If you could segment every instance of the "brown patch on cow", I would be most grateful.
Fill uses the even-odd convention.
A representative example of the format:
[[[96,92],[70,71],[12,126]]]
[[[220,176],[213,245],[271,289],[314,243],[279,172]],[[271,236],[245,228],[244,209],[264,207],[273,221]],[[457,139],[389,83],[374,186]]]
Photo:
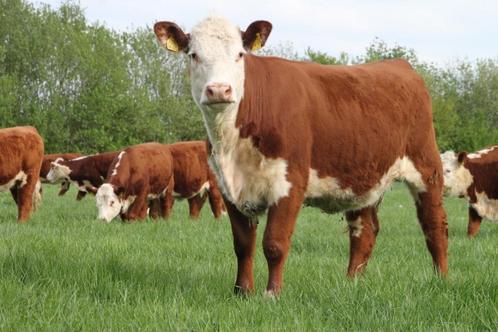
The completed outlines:
[[[10,189],[12,195],[18,207],[18,222],[26,222],[29,218],[34,203],[38,201],[40,193],[36,192],[37,184],[39,180],[44,151],[44,144],[42,139],[34,127],[15,127],[13,128],[0,129],[0,187],[10,184],[9,188],[5,188],[5,190]],[[17,181],[13,181],[22,171],[25,176]]]

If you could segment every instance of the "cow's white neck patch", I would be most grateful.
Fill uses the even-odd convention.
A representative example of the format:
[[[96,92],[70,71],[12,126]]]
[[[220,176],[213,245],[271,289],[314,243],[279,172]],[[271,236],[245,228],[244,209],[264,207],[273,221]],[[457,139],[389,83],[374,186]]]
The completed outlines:
[[[118,156],[117,159],[117,163],[116,163],[111,175],[112,176],[116,176],[118,173],[118,169],[120,165],[121,161],[121,160],[123,156],[126,152],[125,151],[121,151]]]
[[[498,148],[498,146],[492,146],[492,147],[484,149],[481,150],[474,153],[471,153],[467,155],[467,158],[472,159],[480,158],[484,155],[488,153],[493,151],[494,149]]]
[[[314,169],[310,169],[308,185],[306,193],[306,203],[315,206],[332,213],[349,210],[354,210],[373,205],[381,199],[384,193],[391,185],[395,179],[407,181],[414,194],[425,191],[426,187],[421,175],[415,167],[413,163],[407,156],[397,159],[384,175],[382,176],[377,184],[364,194],[359,196],[353,192],[352,188],[343,188],[338,179],[331,177],[319,177],[318,172]]]
[[[89,157],[93,156],[95,155],[89,155],[85,156],[82,156],[75,158],[69,160],[73,161],[77,161],[85,159]]]
[[[23,187],[27,182],[27,174],[22,171],[20,171],[20,172],[16,174],[16,176],[7,182],[3,184],[0,184],[0,192],[9,190],[10,189],[18,182],[20,182],[19,185],[19,187]]]

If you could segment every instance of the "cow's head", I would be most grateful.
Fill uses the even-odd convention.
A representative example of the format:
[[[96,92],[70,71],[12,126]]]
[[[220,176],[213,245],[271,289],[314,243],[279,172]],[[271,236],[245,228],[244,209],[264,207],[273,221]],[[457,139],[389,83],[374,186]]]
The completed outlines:
[[[68,181],[70,180],[69,176],[71,172],[71,169],[67,166],[62,163],[64,162],[63,158],[57,158],[55,161],[51,162],[51,166],[49,171],[47,175],[47,180],[53,183],[57,182],[58,181]]]
[[[97,189],[96,198],[96,203],[98,210],[98,218],[105,221],[109,223],[114,218],[119,215],[122,211],[123,205],[123,201],[119,196],[112,184],[105,183]]]
[[[189,55],[191,88],[194,100],[204,112],[218,112],[226,110],[229,105],[238,105],[244,93],[244,57],[246,53],[263,47],[272,29],[271,23],[264,21],[256,21],[250,24],[246,30],[242,31],[222,17],[208,17],[193,28],[190,33],[185,33],[176,23],[166,22],[155,23],[154,30],[158,40],[168,50],[174,52],[183,52]]]
[[[469,170],[463,165],[467,157],[467,153],[465,152],[456,153],[452,151],[448,151],[441,154],[441,158],[443,166],[444,185],[445,193],[446,195],[457,196],[466,196],[467,188],[473,183],[473,178]]]

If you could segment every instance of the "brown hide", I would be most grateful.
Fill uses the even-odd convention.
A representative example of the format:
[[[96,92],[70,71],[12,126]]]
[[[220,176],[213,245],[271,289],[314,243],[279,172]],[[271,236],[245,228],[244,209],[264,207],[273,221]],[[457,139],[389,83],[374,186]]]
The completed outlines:
[[[199,192],[205,183],[209,181],[209,189],[207,193],[213,214],[218,219],[224,209],[223,200],[215,179],[214,175],[210,170],[207,162],[206,141],[193,141],[189,142],[181,142],[169,145],[173,157],[174,169],[174,177],[175,181],[174,190],[175,194],[182,198],[189,198],[190,214],[191,218],[197,218],[207,197],[196,197],[205,195],[195,194]]]
[[[476,158],[468,158],[468,155],[464,160],[464,167],[468,169],[473,178],[473,182],[467,191],[471,203],[475,203],[477,201],[476,196],[476,192],[480,193],[484,192],[490,199],[498,200],[498,147],[494,147],[491,151]]]
[[[69,176],[71,181],[77,182],[80,186],[84,186],[84,181],[89,181],[96,189],[103,183],[109,168],[115,158],[119,152],[114,151],[112,152],[106,152],[82,157],[71,160],[63,161],[59,162],[59,164],[69,167],[71,171]]]
[[[161,195],[160,199],[161,203],[162,216],[167,218],[171,203],[174,184],[173,175],[173,162],[170,150],[168,146],[160,143],[152,142],[131,146],[123,150],[124,154],[123,153],[120,159],[119,155],[115,158],[109,168],[105,182],[112,185],[116,194],[125,201],[130,196],[137,196],[126,213],[122,217],[129,220],[140,219],[145,219],[147,214],[148,199],[147,196],[151,194],[156,195]]]
[[[17,174],[22,171],[27,175],[26,184],[21,187],[20,183],[14,183],[10,190],[18,207],[18,221],[21,222],[27,221],[33,206],[34,195],[38,195],[38,193],[34,193],[39,177],[44,151],[44,144],[42,139],[35,128],[31,127],[16,127],[12,128],[0,129],[0,186],[5,185],[15,178]]]

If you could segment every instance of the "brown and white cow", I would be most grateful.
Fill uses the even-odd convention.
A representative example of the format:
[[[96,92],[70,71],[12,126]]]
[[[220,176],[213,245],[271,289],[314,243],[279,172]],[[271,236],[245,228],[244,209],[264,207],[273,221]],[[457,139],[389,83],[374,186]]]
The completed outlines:
[[[35,128],[31,127],[15,127],[13,128],[0,129],[0,192],[10,190],[11,193],[18,207],[18,222],[26,222],[29,218],[31,212],[41,200],[39,175],[44,153],[44,144],[42,139]]]
[[[40,172],[40,179],[42,183],[51,182],[47,180],[47,176],[49,172],[51,167],[51,163],[58,159],[66,161],[72,159],[82,156],[78,153],[58,153],[56,154],[44,154],[43,160]],[[60,196],[64,195],[68,191],[70,187],[70,182],[66,180],[61,180],[61,188],[58,194]]]
[[[131,146],[122,150],[112,163],[104,183],[97,191],[96,200],[98,211],[98,218],[109,222],[119,214],[124,220],[146,219],[149,202],[159,199],[163,218],[168,217],[167,213],[171,210],[173,198],[174,179],[173,174],[173,162],[170,150],[167,145],[152,142]]]
[[[117,156],[119,152],[108,152],[85,156],[81,156],[77,158],[69,160],[63,160],[60,158],[51,163],[51,167],[46,179],[53,183],[59,181],[67,181],[72,182],[78,187],[78,194],[77,199],[80,200],[89,192],[95,194],[97,191],[98,187],[102,185],[107,174],[109,168],[113,161]]]
[[[159,42],[170,51],[188,54],[192,95],[201,111],[212,148],[210,163],[224,195],[232,227],[238,270],[235,285],[236,291],[249,292],[253,290],[253,263],[256,235],[256,217],[268,209],[268,219],[264,233],[263,246],[269,269],[267,292],[277,294],[282,286],[284,264],[290,248],[290,241],[299,211],[304,201],[331,213],[345,211],[350,228],[350,258],[348,275],[353,276],[365,266],[374,246],[377,230],[375,205],[395,179],[405,179],[415,199],[418,215],[434,265],[441,274],[447,274],[447,231],[446,216],[442,203],[442,167],[433,129],[430,97],[422,79],[405,60],[394,60],[355,66],[329,66],[254,55],[250,52],[263,46],[273,28],[268,21],[255,21],[243,32],[222,17],[209,17],[201,22],[188,34],[172,22],[159,22],[153,27]]]
[[[448,195],[463,197],[467,199],[469,203],[469,207],[468,211],[469,217],[467,236],[474,237],[479,231],[482,219],[484,218],[498,222],[498,146],[494,146],[477,152],[468,154],[465,152],[456,153],[452,151],[448,151],[442,154],[441,157],[443,163],[445,191]]]
[[[174,165],[174,176],[175,182],[173,194],[175,198],[187,199],[189,204],[190,217],[196,219],[198,218],[203,205],[208,197],[214,217],[219,218],[225,209],[222,196],[220,192],[214,175],[209,168],[207,160],[207,150],[205,141],[193,141],[189,142],[181,142],[169,145],[173,159]]]

